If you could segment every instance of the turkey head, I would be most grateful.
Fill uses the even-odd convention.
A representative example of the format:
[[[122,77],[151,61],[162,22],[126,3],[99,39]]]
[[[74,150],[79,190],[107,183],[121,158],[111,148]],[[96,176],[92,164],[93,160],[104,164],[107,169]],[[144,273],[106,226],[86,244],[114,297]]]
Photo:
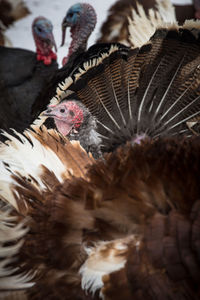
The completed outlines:
[[[56,60],[57,58],[56,54],[52,51],[53,46],[57,52],[57,49],[53,34],[53,26],[51,22],[45,18],[43,17],[38,17],[33,21],[32,26],[32,31],[36,46],[37,58],[38,61],[43,61],[45,65],[47,65],[51,64],[52,60]]]

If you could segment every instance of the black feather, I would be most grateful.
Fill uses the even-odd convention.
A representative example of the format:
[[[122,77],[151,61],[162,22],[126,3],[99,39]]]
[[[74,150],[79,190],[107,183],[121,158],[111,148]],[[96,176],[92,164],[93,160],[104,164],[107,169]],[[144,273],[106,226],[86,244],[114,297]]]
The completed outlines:
[[[33,122],[34,118],[31,113],[31,108],[34,102],[46,84],[52,72],[58,68],[57,62],[54,59],[51,64],[47,66],[42,62],[36,60],[36,53],[31,51],[17,48],[10,48],[0,47],[0,87],[1,91],[0,96],[0,103],[1,107],[0,114],[0,129],[9,130],[9,128],[13,128],[21,132],[29,126]]]

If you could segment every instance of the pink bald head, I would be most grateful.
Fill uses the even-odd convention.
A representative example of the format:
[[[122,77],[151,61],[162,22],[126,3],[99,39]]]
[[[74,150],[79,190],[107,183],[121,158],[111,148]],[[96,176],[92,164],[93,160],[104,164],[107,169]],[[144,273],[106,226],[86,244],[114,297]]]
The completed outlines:
[[[74,131],[78,130],[82,123],[84,119],[84,116],[82,108],[78,105],[76,101],[63,101],[63,102],[57,105],[49,105],[47,110],[43,113],[45,115],[54,118],[55,123],[57,128],[59,132],[66,136],[70,134],[73,129]]]

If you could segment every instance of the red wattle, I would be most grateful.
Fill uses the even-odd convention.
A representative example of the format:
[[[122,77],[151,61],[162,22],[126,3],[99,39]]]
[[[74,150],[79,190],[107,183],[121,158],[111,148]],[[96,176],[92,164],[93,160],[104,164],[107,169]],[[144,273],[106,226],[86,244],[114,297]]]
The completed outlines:
[[[42,54],[38,49],[37,54],[37,60],[39,61],[43,61],[45,65],[50,65],[52,61],[52,60],[56,60],[57,59],[57,55],[52,51],[50,52],[48,56],[44,55],[42,55]]]
[[[67,63],[68,59],[67,55],[66,57],[63,58],[62,62],[62,66],[63,66]]]

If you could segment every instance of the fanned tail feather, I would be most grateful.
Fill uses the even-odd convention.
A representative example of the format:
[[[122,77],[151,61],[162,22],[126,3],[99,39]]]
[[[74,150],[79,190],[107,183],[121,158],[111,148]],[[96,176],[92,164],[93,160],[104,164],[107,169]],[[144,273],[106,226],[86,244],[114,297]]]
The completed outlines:
[[[129,24],[128,28],[129,32],[129,40],[131,47],[140,47],[148,41],[158,28],[162,27],[164,23],[172,23],[170,24],[176,23],[175,9],[169,0],[166,1],[158,0],[156,5],[156,9],[149,9],[147,15],[142,5],[138,3],[136,4],[137,8],[137,12],[134,8],[132,11],[132,18],[128,17]]]

